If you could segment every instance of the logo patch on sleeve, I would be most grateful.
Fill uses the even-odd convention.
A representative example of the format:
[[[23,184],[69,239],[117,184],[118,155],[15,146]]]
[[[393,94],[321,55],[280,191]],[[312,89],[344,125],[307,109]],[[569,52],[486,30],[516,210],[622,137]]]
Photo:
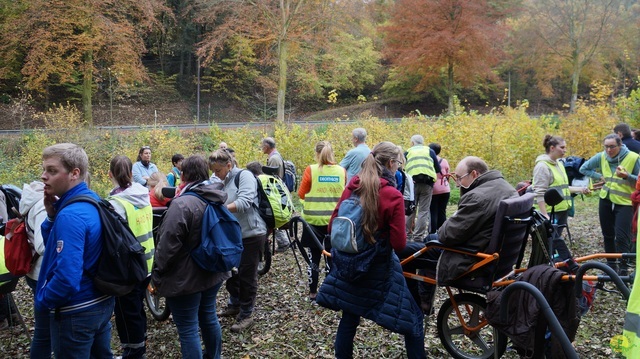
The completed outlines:
[[[64,241],[62,240],[58,240],[56,246],[56,251],[57,253],[61,253],[62,249],[63,251]]]

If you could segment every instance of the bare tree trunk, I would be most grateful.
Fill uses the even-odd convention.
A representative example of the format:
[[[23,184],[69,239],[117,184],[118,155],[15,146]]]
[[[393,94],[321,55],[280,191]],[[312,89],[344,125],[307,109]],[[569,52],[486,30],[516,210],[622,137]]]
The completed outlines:
[[[578,90],[581,68],[578,64],[574,64],[574,66],[572,74],[572,89],[570,105],[570,113],[574,113],[576,108]],[[574,61],[578,61],[577,59]]]
[[[92,64],[92,52],[88,51],[84,56],[84,68],[83,75],[82,96],[83,112],[85,125],[89,127],[93,127],[92,108],[92,73],[93,69]]]
[[[278,46],[278,59],[279,79],[278,83],[277,104],[277,122],[284,122],[284,117],[285,99],[287,84],[287,64],[288,48],[288,44],[286,40],[280,40]]]
[[[454,70],[453,63],[449,62],[447,74],[448,75],[447,80],[448,102],[448,114],[450,115],[454,115],[455,108],[454,107]]]

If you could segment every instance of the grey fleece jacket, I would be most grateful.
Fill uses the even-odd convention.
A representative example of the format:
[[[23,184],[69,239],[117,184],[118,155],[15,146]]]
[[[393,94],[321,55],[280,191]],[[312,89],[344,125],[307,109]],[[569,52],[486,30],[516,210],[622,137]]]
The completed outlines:
[[[260,216],[257,207],[258,199],[257,182],[255,177],[249,170],[242,170],[234,166],[223,181],[224,189],[228,197],[225,204],[235,203],[237,210],[234,214],[240,224],[243,238],[248,238],[267,234],[267,228],[266,224]],[[239,188],[236,187],[234,177],[240,174],[239,183]]]

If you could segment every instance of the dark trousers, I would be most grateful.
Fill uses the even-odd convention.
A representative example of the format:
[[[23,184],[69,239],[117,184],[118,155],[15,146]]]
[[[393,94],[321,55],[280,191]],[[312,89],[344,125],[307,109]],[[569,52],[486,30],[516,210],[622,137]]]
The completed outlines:
[[[146,347],[147,325],[144,303],[145,291],[151,278],[147,276],[147,279],[136,286],[133,291],[126,295],[120,297],[116,297],[114,310],[116,327],[120,339],[122,350],[122,358],[141,358],[146,352]]]
[[[431,248],[421,255],[421,256],[402,266],[403,271],[414,273],[418,272],[418,274],[435,278],[437,264],[442,250],[434,248]],[[405,278],[408,287],[411,294],[418,306],[423,307],[422,303],[427,304],[430,308],[434,298],[436,286],[432,284],[411,279]],[[421,249],[425,247],[425,243],[415,242],[409,242],[406,246],[397,256],[402,260],[410,256]],[[430,239],[437,239],[436,235],[431,235]]]
[[[251,316],[254,309],[258,285],[258,275],[257,271],[259,260],[259,256],[266,240],[266,235],[262,235],[243,239],[243,245],[244,247],[237,273],[233,274],[226,282],[226,288],[230,295],[229,302],[230,307],[240,307],[240,313],[237,319],[238,321]]]
[[[321,270],[320,263],[322,256],[322,251],[315,246],[312,239],[307,237],[314,236],[317,238],[327,251],[331,251],[331,244],[330,240],[327,236],[328,230],[328,226],[322,226],[310,225],[309,228],[314,232],[310,234],[307,226],[303,227],[302,243],[309,246],[311,254],[311,261],[312,263],[308,270],[309,285],[310,293],[317,293],[319,278],[319,274]],[[326,258],[327,263],[325,264],[329,267],[331,266],[331,262],[330,258]]]
[[[599,216],[601,228],[604,240],[604,248],[606,253],[629,253],[631,246],[631,223],[633,216],[633,207],[629,206],[614,204],[607,199],[600,199],[599,206]],[[620,269],[628,270],[628,264],[626,260],[621,261]],[[608,264],[616,269],[616,260],[609,260]]]
[[[437,194],[432,195],[432,198],[430,206],[430,214],[431,218],[430,233],[435,233],[446,220],[446,211],[448,202],[450,197],[450,193],[448,191],[447,193]]]

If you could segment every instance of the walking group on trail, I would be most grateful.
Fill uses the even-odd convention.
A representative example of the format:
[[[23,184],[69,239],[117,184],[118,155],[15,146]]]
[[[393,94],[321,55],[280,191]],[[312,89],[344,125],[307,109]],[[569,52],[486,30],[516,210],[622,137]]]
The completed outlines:
[[[499,202],[520,197],[520,193],[482,159],[470,154],[459,161],[452,172],[443,154],[447,149],[436,142],[427,145],[421,134],[411,136],[407,150],[386,140],[369,147],[365,128],[355,128],[350,135],[353,147],[339,163],[328,140],[315,145],[315,162],[305,167],[298,185],[294,166],[278,152],[275,138],[265,137],[258,145],[266,156],[266,168],[255,162],[241,169],[232,150],[224,141],[210,156],[174,154],[171,168],[166,177],[151,160],[152,148],[141,146],[135,163],[122,154],[112,157],[108,174],[114,186],[104,202],[89,186],[89,157],[80,146],[69,143],[56,144],[43,149],[41,180],[24,185],[17,215],[24,223],[32,257],[25,279],[32,291],[35,321],[30,358],[111,358],[115,354],[124,358],[143,358],[155,354],[147,352],[147,320],[142,300],[151,281],[158,295],[165,298],[177,330],[182,358],[221,358],[223,344],[220,317],[232,317],[231,333],[250,331],[254,325],[258,285],[258,265],[268,237],[272,232],[278,251],[285,251],[292,245],[286,231],[273,223],[264,210],[277,208],[278,202],[261,204],[265,192],[274,191],[283,198],[282,209],[289,208],[284,221],[291,217],[290,191],[298,191],[301,218],[310,225],[303,227],[301,245],[310,249],[308,299],[322,307],[341,312],[333,347],[336,358],[351,358],[361,317],[404,336],[407,358],[426,358],[424,319],[432,314],[436,286],[449,284],[478,262],[464,254],[432,248],[425,251],[421,264],[401,264],[401,260],[423,249],[426,241],[435,240],[448,247],[474,248],[481,253],[490,242]],[[590,180],[570,182],[563,162],[568,146],[560,136],[546,135],[542,141],[545,152],[536,159],[529,191],[533,193],[535,209],[547,219],[552,212],[555,223],[564,229],[574,212],[574,195],[598,193],[598,211],[605,253],[635,253],[637,206],[640,195],[638,142],[632,138],[629,125],[619,124],[603,140],[603,150],[581,164],[578,172]],[[125,256],[115,256],[114,263],[104,264],[105,252],[112,242],[113,221],[107,221],[102,210],[118,217],[140,249],[128,249],[131,258],[142,258],[143,276],[133,280],[115,272]],[[623,333],[639,348],[640,300],[630,301]],[[98,285],[96,280],[108,274],[120,281],[128,289],[116,297]],[[634,260],[609,258],[606,264],[623,277],[634,269]],[[11,324],[16,309],[0,300],[0,329]],[[447,218],[451,179],[459,189],[460,197],[456,212]],[[11,265],[5,265],[3,250],[0,266],[0,286],[16,276]],[[435,273],[435,285],[408,279],[403,273]],[[571,254],[560,236],[552,244],[561,260],[570,260]],[[560,191],[563,200],[551,209],[544,201],[548,189]],[[154,231],[152,207],[168,207],[158,228]],[[228,302],[218,311],[216,298],[223,285],[228,293]],[[111,348],[113,316],[121,347]],[[0,197],[0,214],[6,223],[11,210]],[[165,187],[176,187],[173,199],[161,190]],[[4,247],[12,239],[11,234],[0,241]],[[203,265],[202,260],[230,260]],[[328,270],[325,280],[319,281],[322,269]],[[200,251],[207,245],[218,253]],[[318,238],[325,251],[312,244]],[[265,179],[275,177],[272,187]],[[632,298],[640,295],[635,289]]]

